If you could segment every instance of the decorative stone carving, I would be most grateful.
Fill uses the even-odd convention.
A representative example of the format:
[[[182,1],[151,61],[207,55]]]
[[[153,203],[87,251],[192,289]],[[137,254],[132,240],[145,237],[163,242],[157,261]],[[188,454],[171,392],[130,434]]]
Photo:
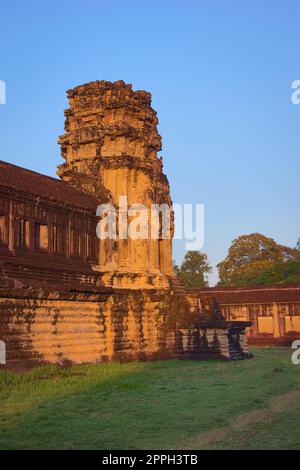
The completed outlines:
[[[103,194],[107,194],[107,199],[118,209],[120,196],[126,196],[128,204],[144,204],[150,210],[152,204],[165,204],[172,205],[168,180],[162,170],[163,166],[162,158],[157,155],[161,148],[161,138],[157,130],[158,119],[151,105],[151,94],[144,91],[133,91],[131,85],[120,80],[116,82],[98,81],[79,86],[67,92],[70,106],[65,112],[65,134],[59,138],[62,156],[66,162],[58,167],[58,175],[73,185],[103,199]],[[117,244],[109,240],[101,241],[99,251],[99,271],[108,273],[102,279],[109,285],[118,287],[153,288],[169,288],[168,276],[173,276],[172,261],[172,245],[173,223],[171,224],[171,239],[147,240],[117,239]]]
[[[119,81],[114,83],[102,81],[79,86],[68,92],[70,107],[66,112],[65,135],[59,139],[65,161],[58,169],[61,180],[52,178],[0,161],[0,341],[4,341],[7,347],[7,367],[27,367],[39,362],[67,363],[97,362],[103,360],[144,360],[169,357],[240,359],[249,357],[245,330],[251,323],[226,321],[210,302],[199,302],[198,293],[188,293],[172,272],[172,244],[173,220],[170,239],[164,239],[161,229],[159,239],[123,239],[118,233],[116,239],[99,240],[96,236],[96,209],[98,204],[112,202],[117,209],[120,195],[126,197],[128,206],[141,202],[149,210],[152,204],[172,204],[168,181],[162,170],[162,159],[157,154],[161,147],[161,139],[157,131],[157,116],[151,105],[151,95],[143,91],[133,91],[131,86]]]

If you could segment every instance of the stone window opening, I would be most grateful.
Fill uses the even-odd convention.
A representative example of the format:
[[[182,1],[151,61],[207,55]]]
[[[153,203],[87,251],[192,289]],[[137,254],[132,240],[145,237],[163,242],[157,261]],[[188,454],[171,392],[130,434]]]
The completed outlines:
[[[86,255],[89,260],[91,257],[91,235],[88,233],[86,233]]]
[[[65,250],[65,236],[64,229],[62,226],[58,225],[54,225],[53,228],[53,253],[56,254],[60,255],[64,254]]]
[[[38,223],[35,226],[35,241],[36,249],[39,251],[47,252],[48,250],[49,243],[48,236],[48,227],[49,226]]]
[[[85,257],[86,243],[85,245],[86,240],[85,239],[84,234],[83,234],[79,232],[78,236],[79,242],[79,252],[78,254],[80,258],[84,258]]]
[[[18,248],[25,249],[29,249],[29,221],[23,218],[22,218],[15,220],[16,224],[16,247]]]
[[[78,258],[80,255],[80,234],[78,230],[73,230],[75,229],[71,230],[71,256]]]
[[[7,234],[7,227],[6,216],[0,214],[0,246],[6,246],[8,245]]]
[[[91,234],[92,233],[86,233],[85,240],[86,238],[86,256],[88,260],[95,260],[96,258],[96,237]]]

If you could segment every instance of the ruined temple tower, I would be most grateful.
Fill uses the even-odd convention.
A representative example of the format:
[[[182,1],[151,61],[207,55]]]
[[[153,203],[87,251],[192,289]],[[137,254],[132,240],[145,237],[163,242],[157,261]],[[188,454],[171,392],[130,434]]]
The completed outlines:
[[[94,362],[113,360],[147,360],[167,358],[203,359],[207,358],[240,359],[251,357],[247,349],[246,328],[252,324],[248,321],[225,321],[209,293],[186,289],[172,273],[172,222],[169,236],[163,229],[163,216],[156,218],[157,236],[125,237],[116,219],[116,236],[99,240],[96,235],[96,227],[105,220],[105,215],[95,212],[100,205],[110,204],[122,220],[125,211],[119,214],[120,196],[126,199],[128,209],[134,205],[148,212],[151,205],[171,207],[171,201],[168,181],[162,170],[162,160],[157,155],[161,148],[161,139],[157,131],[157,116],[151,105],[151,95],[143,91],[134,91],[122,81],[115,82],[97,81],[68,90],[69,108],[66,112],[65,133],[59,140],[65,162],[59,166],[58,173],[62,179],[53,178],[4,162],[0,163],[0,340],[5,342],[9,367],[27,366],[47,362],[60,364]],[[218,293],[218,297],[228,312],[237,293]],[[136,223],[138,216],[125,210],[127,215]],[[242,294],[249,304],[249,292]],[[153,225],[149,219],[144,226]]]
[[[152,204],[167,204],[171,206],[169,183],[162,169],[162,158],[156,155],[161,149],[161,138],[157,130],[158,119],[151,105],[151,94],[144,91],[133,91],[132,86],[121,81],[114,82],[97,81],[78,86],[68,91],[69,109],[65,111],[65,134],[59,138],[62,156],[66,162],[58,167],[58,176],[80,189],[93,194],[99,199],[99,203],[110,202],[118,209],[121,196],[126,196],[128,205],[143,203],[149,210]],[[165,239],[162,234],[158,239],[141,239],[122,238],[118,232],[115,240],[108,239],[99,241],[98,260],[93,269],[103,273],[103,283],[116,287],[145,288],[168,288],[173,275],[172,264],[172,237],[173,227],[171,223],[171,238]]]

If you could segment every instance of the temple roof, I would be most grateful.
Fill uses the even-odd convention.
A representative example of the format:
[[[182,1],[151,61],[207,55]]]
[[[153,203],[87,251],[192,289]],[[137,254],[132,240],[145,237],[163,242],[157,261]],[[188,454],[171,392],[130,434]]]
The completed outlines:
[[[0,160],[0,186],[21,191],[61,203],[72,205],[95,212],[96,209],[99,203],[98,199],[92,195],[76,189],[66,182],[62,180],[50,177]]]
[[[191,288],[186,291],[189,293],[204,296],[214,297],[219,303],[224,304],[256,303],[283,302],[291,302],[300,301],[300,284],[277,284],[275,285],[268,285],[248,287],[224,287],[202,288]]]

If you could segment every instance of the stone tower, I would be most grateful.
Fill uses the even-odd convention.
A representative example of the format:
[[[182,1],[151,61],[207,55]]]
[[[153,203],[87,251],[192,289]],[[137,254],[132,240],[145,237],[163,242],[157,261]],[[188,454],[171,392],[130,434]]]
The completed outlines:
[[[151,105],[151,94],[144,91],[133,91],[132,86],[121,81],[114,82],[96,81],[67,90],[70,109],[65,111],[65,134],[59,138],[62,156],[66,162],[58,167],[58,175],[76,187],[99,197],[99,202],[110,202],[118,209],[120,196],[126,196],[128,205],[143,203],[148,209],[153,204],[167,204],[171,206],[170,190],[167,178],[163,172],[162,158],[156,155],[161,149],[161,138],[157,130],[158,119]],[[98,265],[93,268],[102,273],[104,282],[115,287],[147,288],[168,288],[170,278],[173,274],[172,265],[172,240],[173,224],[171,224],[171,238],[166,240],[162,235],[157,239],[121,239],[118,233],[116,240],[107,239],[99,241],[99,250]]]

